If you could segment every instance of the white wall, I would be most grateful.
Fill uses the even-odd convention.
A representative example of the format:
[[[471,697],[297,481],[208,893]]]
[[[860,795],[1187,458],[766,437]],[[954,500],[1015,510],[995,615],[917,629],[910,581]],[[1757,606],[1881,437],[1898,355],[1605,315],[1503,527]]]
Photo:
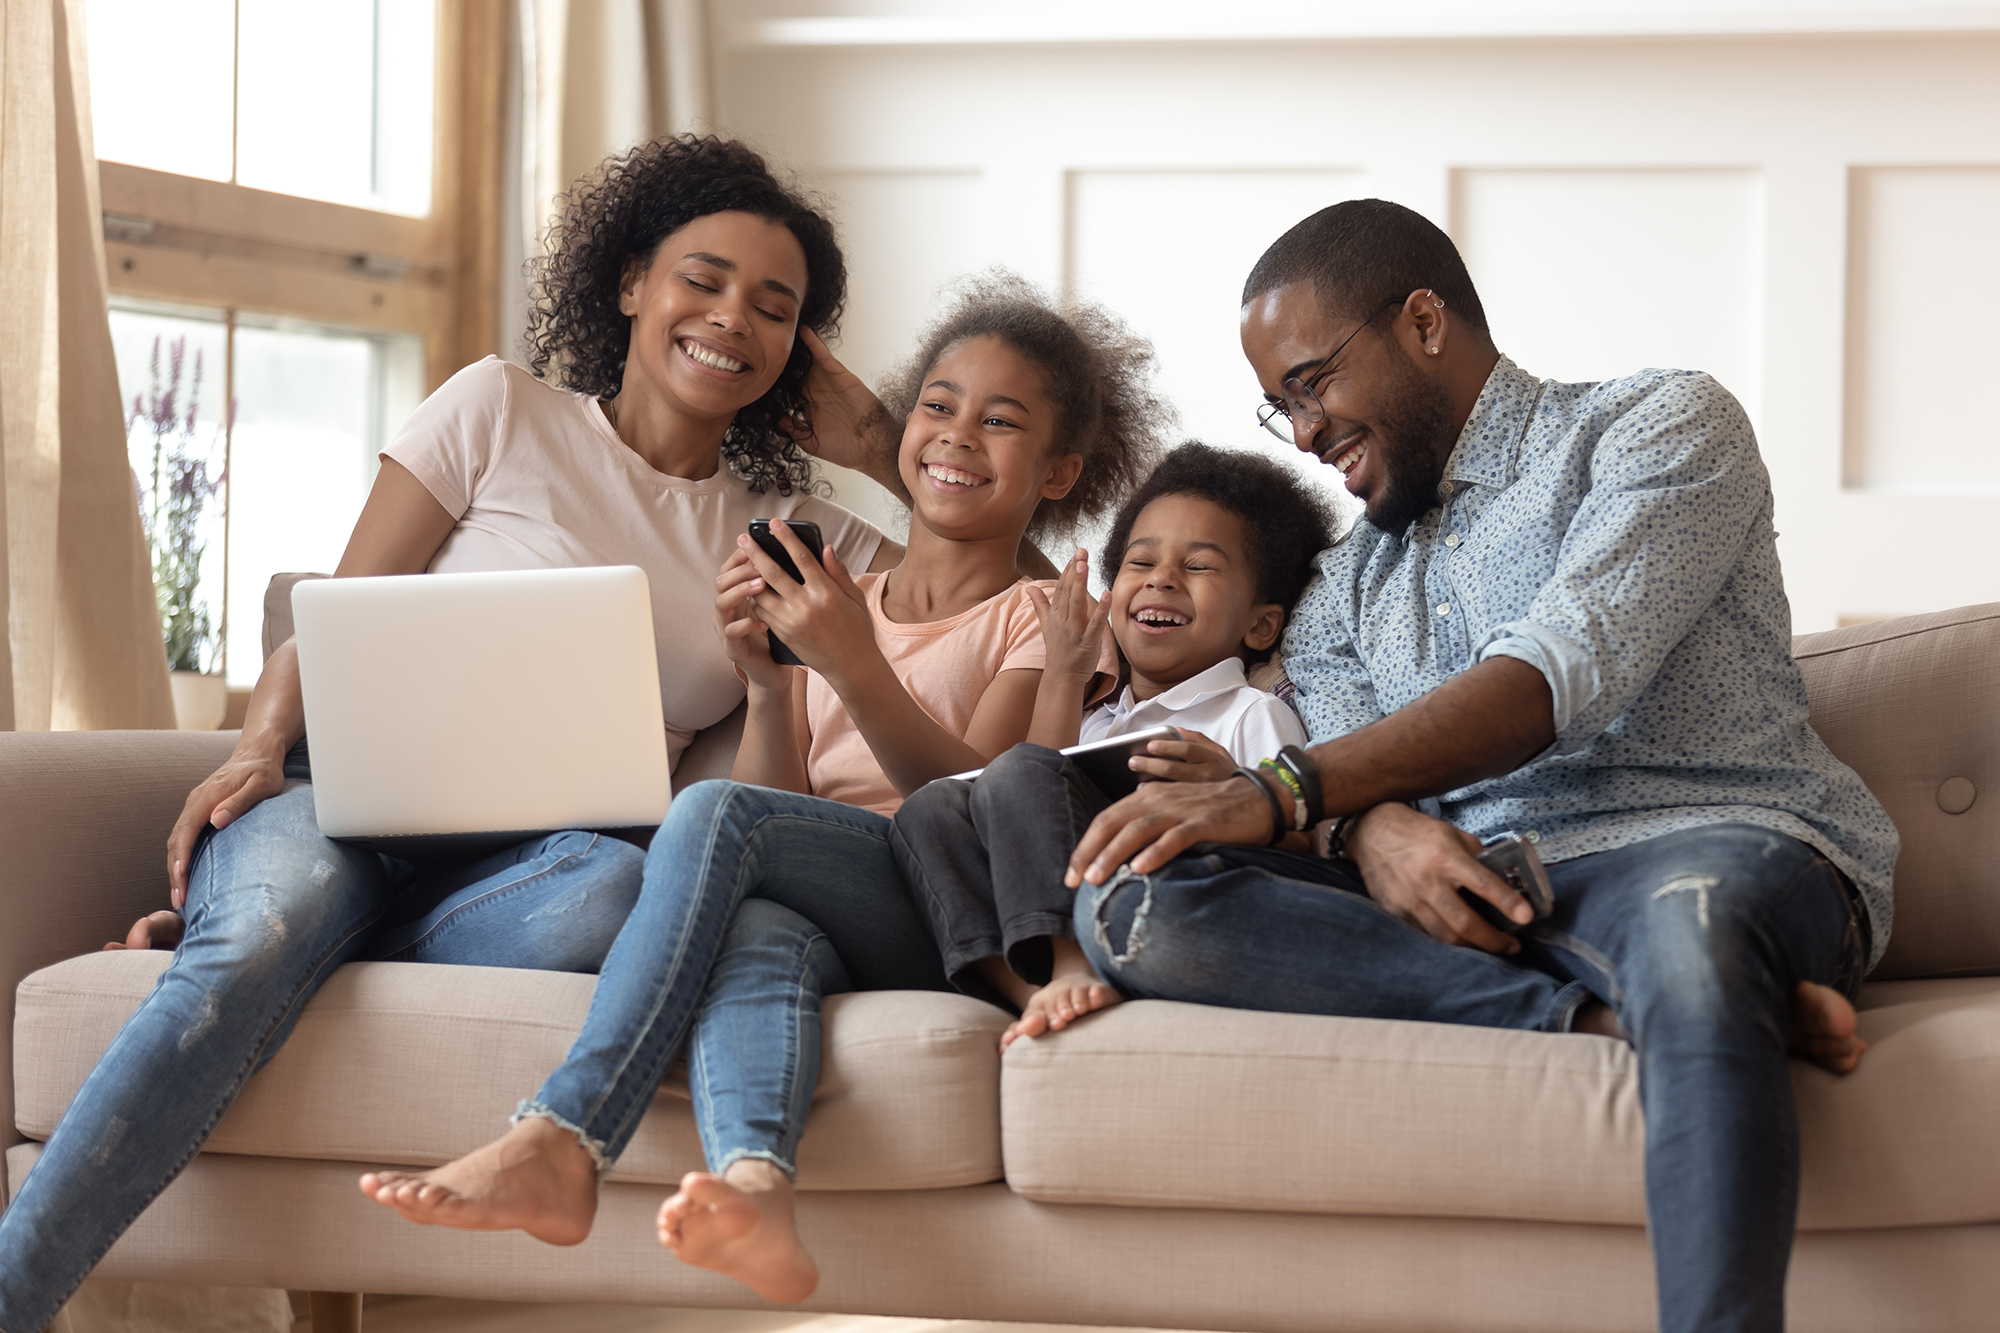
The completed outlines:
[[[1582,381],[1661,364],[1712,371],[1749,407],[1775,480],[1781,541],[1798,629],[2000,598],[2000,568],[1982,538],[2000,524],[2000,432],[1992,406],[2000,328],[2000,16],[1992,6],[1752,5],[1434,5],[1404,29],[1380,17],[1420,6],[1162,4],[1154,6],[736,3],[716,6],[718,120],[804,172],[837,200],[855,271],[843,355],[871,377],[907,351],[941,280],[992,261],[1107,302],[1155,339],[1188,432],[1234,447],[1271,448],[1251,417],[1259,396],[1236,343],[1236,293],[1255,256],[1291,222],[1336,199],[1378,194],[1411,205],[1448,228],[1466,255],[1501,347],[1537,374]],[[881,512],[865,483],[842,478],[843,499]]]

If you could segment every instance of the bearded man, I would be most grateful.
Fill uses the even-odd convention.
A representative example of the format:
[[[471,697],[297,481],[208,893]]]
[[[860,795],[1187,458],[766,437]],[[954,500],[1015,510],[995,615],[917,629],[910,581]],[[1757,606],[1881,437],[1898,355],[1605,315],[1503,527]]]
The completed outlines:
[[[1260,1009],[1607,1034],[1636,1047],[1661,1330],[1779,1330],[1797,1204],[1798,1135],[1786,1057],[1790,1050],[1843,1073],[1862,1056],[1851,999],[1888,940],[1897,834],[1879,804],[1810,729],[1775,542],[1771,485],[1738,402],[1706,374],[1652,370],[1594,385],[1541,381],[1498,353],[1463,260],[1443,232],[1408,208],[1370,199],[1324,209],[1285,233],[1260,259],[1243,290],[1241,342],[1267,396],[1259,420],[1339,473],[1366,511],[1348,538],[1324,553],[1285,639],[1285,662],[1315,746],[1221,784],[1150,783],[1097,818],[1070,861],[1079,935],[1098,970],[1127,995]],[[1483,843],[1513,830],[1538,847],[1554,891],[1546,918],[1475,858]],[[1330,817],[1328,857],[1266,849]]]

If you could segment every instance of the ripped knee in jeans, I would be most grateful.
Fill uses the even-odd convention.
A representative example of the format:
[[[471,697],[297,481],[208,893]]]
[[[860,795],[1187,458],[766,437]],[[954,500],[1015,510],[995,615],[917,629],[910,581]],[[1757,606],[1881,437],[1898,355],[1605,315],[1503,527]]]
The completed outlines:
[[[1125,964],[1134,960],[1145,946],[1146,930],[1154,899],[1153,877],[1137,873],[1127,864],[1120,867],[1114,876],[1098,890],[1092,910],[1095,941],[1113,964]],[[1125,930],[1122,949],[1112,943],[1110,914],[1113,899],[1127,886],[1135,882],[1143,886],[1143,894]]]

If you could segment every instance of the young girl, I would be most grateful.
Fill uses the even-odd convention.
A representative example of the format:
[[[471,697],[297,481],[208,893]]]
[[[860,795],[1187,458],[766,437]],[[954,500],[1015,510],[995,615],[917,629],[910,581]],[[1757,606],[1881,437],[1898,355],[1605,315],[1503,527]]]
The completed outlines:
[[[1267,660],[1310,573],[1312,558],[1334,540],[1330,510],[1299,478],[1269,458],[1189,442],[1169,455],[1119,511],[1104,556],[1104,575],[1111,585],[1088,632],[1094,638],[1107,621],[1130,675],[1125,691],[1062,728],[1049,726],[986,767],[977,781],[932,783],[904,804],[893,819],[892,843],[906,882],[928,916],[950,980],[969,993],[1002,996],[1022,1013],[1001,1042],[1064,1027],[1077,1016],[1115,1003],[1118,997],[1094,972],[1074,939],[1073,892],[1064,882],[1069,852],[1108,799],[1056,749],[1166,724],[1181,728],[1182,741],[1155,741],[1130,766],[1148,777],[1213,782],[1308,739],[1303,725],[1285,702],[1248,684],[1244,666]],[[1042,693],[1066,692],[1053,643]],[[1073,666],[1067,692],[1073,699],[1082,685]]]
[[[795,582],[747,539],[717,579],[716,620],[752,695],[736,776],[768,784],[700,783],[678,796],[648,853],[641,898],[606,959],[584,1029],[566,1060],[496,1142],[422,1176],[383,1171],[361,1177],[362,1191],[414,1221],[477,1229],[522,1229],[552,1244],[581,1242],[594,1218],[598,1178],[624,1149],[683,1042],[709,1173],[691,1173],[660,1211],[660,1239],[686,1261],[732,1275],[773,1301],[800,1301],[817,1286],[817,1270],[792,1225],[793,1158],[818,1078],[820,996],[858,988],[946,989],[942,960],[896,875],[887,817],[903,796],[937,777],[979,765],[1029,736],[1054,741],[1075,721],[1039,704],[1044,613],[1014,568],[1024,531],[1067,523],[1108,505],[1150,461],[1167,414],[1143,389],[1152,352],[1101,312],[1058,312],[1019,279],[984,279],[928,337],[890,405],[906,416],[897,471],[913,502],[906,557],[880,578],[853,580],[835,551],[816,565],[793,533],[773,524],[804,577]],[[771,660],[767,632],[774,632],[813,669],[806,676]],[[1061,605],[1089,600],[1074,568],[1051,590]],[[1108,657],[1076,670],[1084,675],[1116,669]]]

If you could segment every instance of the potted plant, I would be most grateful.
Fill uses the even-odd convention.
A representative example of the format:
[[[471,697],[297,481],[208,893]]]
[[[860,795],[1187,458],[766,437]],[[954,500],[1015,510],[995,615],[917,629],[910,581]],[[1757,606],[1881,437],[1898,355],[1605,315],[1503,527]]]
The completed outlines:
[[[167,348],[166,375],[162,377],[162,338],[152,344],[150,393],[134,397],[127,423],[128,441],[138,432],[151,435],[150,470],[134,469],[142,519],[152,556],[154,581],[179,729],[213,730],[223,722],[227,704],[226,677],[220,670],[220,635],[206,601],[200,597],[201,563],[207,546],[202,521],[205,510],[223,487],[225,472],[211,473],[210,450],[201,446],[197,424],[203,360],[196,351],[184,410],[179,399],[187,339],[178,337]]]

